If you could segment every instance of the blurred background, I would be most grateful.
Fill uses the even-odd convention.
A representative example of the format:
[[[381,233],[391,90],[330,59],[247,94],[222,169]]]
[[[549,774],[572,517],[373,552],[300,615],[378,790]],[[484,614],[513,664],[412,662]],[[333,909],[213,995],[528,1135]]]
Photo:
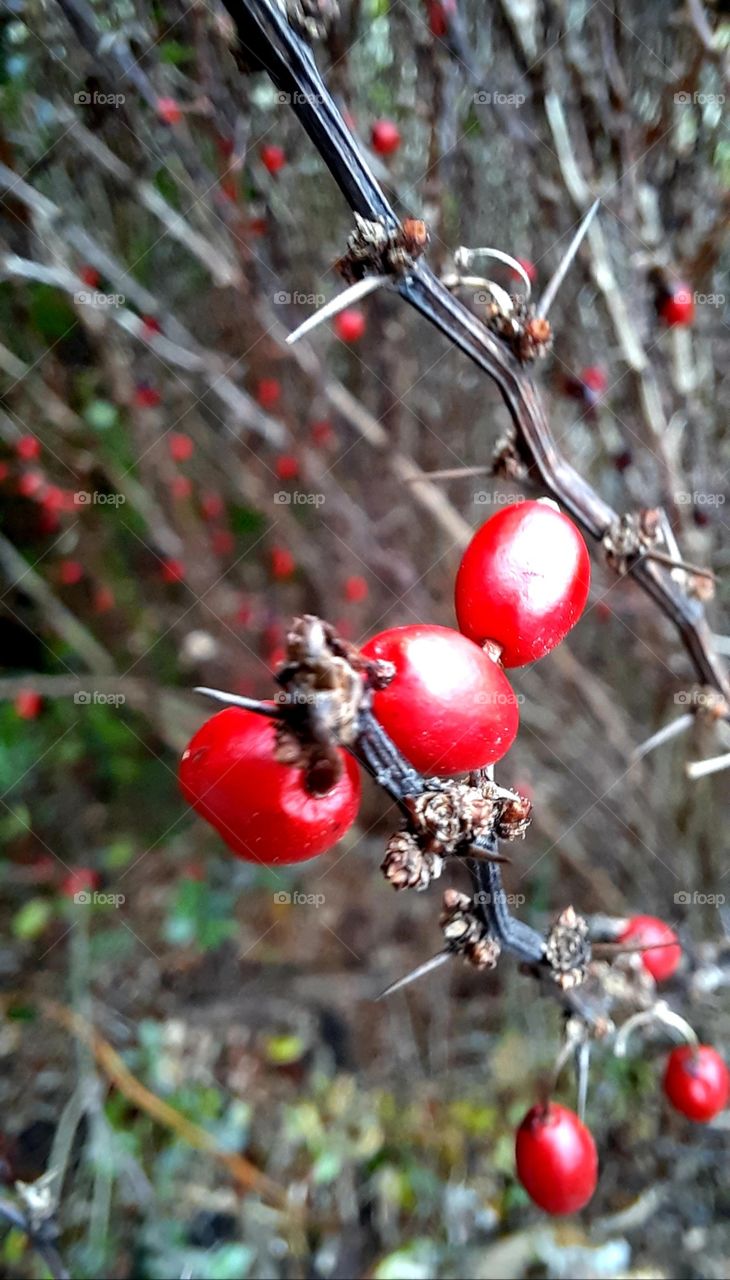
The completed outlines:
[[[452,578],[467,531],[527,490],[482,473],[419,482],[421,471],[487,467],[509,421],[495,387],[391,292],[364,301],[364,335],[344,344],[328,323],[291,349],[285,335],[343,286],[332,266],[344,249],[352,218],[324,165],[266,75],[245,66],[226,9],[212,2],[2,0],[0,4],[0,828],[2,843],[0,1201],[28,1207],[15,1183],[35,1183],[41,1233],[54,1233],[73,1277],[320,1277],[727,1276],[730,1258],[727,1121],[699,1129],[667,1113],[659,1088],[663,1045],[654,1039],[622,1063],[599,1051],[593,1062],[587,1115],[602,1154],[603,1175],[590,1209],[566,1225],[540,1217],[514,1179],[512,1132],[553,1066],[561,1015],[508,960],[487,976],[452,964],[384,1004],[374,1000],[384,986],[439,949],[440,892],[396,895],[377,871],[394,818],[381,794],[366,788],[360,823],[333,852],[308,864],[270,871],[239,862],[182,802],[175,777],[180,750],[212,709],[190,690],[198,683],[268,697],[289,618],[316,612],[357,643],[386,626],[424,620],[453,626]],[[396,207],[429,223],[431,266],[448,273],[456,246],[491,246],[530,262],[540,291],[596,194],[603,208],[553,308],[554,350],[535,370],[555,434],[568,459],[619,512],[664,503],[685,556],[720,576],[709,619],[726,654],[728,439],[727,320],[722,257],[730,155],[723,81],[730,20],[726,3],[601,0],[339,0],[314,45],[326,80]],[[676,634],[639,590],[595,562],[590,606],[566,644],[539,665],[514,672],[522,731],[496,776],[534,799],[534,823],[505,877],[522,916],[541,928],[563,906],[618,916],[651,911],[676,924],[687,951],[668,997],[721,1051],[730,1049],[721,910],[727,858],[726,773],[689,783],[684,763],[728,749],[705,723],[632,766],[631,751],[693,698],[694,675]],[[2,1226],[0,1274],[24,1279],[49,1274],[23,1230]],[[661,323],[661,288],[686,281],[695,309],[690,328]],[[397,124],[401,144],[387,157],[371,149],[371,127],[384,119]],[[494,263],[486,274],[516,290],[509,267]],[[574,1084],[566,1071],[559,1097],[575,1106]]]

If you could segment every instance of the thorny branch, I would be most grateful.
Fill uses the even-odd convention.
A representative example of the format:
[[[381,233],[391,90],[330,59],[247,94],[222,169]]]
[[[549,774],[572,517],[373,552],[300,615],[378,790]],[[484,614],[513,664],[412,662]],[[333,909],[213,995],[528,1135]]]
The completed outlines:
[[[548,423],[542,401],[529,371],[516,355],[445,287],[421,258],[412,263],[407,273],[393,278],[392,287],[496,382],[512,419],[517,453],[548,490],[601,548],[610,532],[620,527],[621,515],[612,509],[559,452]],[[318,72],[310,48],[274,0],[224,0],[236,26],[243,51],[253,69],[265,69],[280,90],[290,95],[291,105],[354,212],[395,231],[401,226]],[[730,698],[728,670],[716,650],[701,601],[690,596],[672,576],[668,567],[648,558],[638,547],[621,566],[649,595],[678,630],[701,683]]]

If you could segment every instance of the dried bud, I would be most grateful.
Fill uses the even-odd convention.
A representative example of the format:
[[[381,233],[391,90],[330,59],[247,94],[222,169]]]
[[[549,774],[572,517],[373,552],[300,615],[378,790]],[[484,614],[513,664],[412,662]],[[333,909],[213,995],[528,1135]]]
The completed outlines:
[[[577,915],[573,907],[569,906],[560,915],[551,928],[546,938],[545,955],[556,982],[565,990],[569,989],[581,984],[585,979],[591,954],[590,943],[588,939],[588,925],[585,919]]]
[[[498,838],[509,840],[524,838],[527,829],[531,822],[532,810],[532,805],[529,799],[516,793],[513,798],[504,801],[498,813],[495,828],[495,833]]]
[[[380,866],[385,876],[397,890],[411,888],[421,891],[427,888],[433,880],[439,878],[443,869],[443,860],[436,854],[422,851],[413,835],[407,832],[393,835],[388,842],[385,859]]]

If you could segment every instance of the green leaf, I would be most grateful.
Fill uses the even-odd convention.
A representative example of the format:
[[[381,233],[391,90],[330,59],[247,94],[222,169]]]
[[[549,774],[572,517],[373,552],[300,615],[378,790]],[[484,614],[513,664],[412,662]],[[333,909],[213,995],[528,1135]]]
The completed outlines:
[[[85,407],[83,415],[88,424],[96,431],[107,431],[118,424],[119,415],[117,406],[107,400],[96,399]]]
[[[12,929],[15,936],[23,940],[30,940],[39,936],[45,929],[53,914],[53,905],[47,898],[35,897],[26,902],[15,915],[12,922]]]

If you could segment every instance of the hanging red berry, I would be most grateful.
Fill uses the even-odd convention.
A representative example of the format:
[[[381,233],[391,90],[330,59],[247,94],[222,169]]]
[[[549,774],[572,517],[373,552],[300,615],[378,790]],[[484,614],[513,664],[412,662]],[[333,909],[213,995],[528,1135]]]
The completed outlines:
[[[479,644],[491,641],[502,647],[501,659],[505,667],[521,666],[544,656],[557,646],[579,619],[587,599],[590,582],[590,560],[583,537],[571,520],[548,502],[526,501],[503,508],[476,532],[465,552],[456,578],[455,605],[460,631]]]
[[[371,135],[371,140],[373,148],[378,154],[386,156],[392,154],[398,150],[401,144],[401,134],[396,124],[392,121],[384,119],[378,121],[372,126]]]
[[[24,689],[19,691],[14,700],[14,708],[18,717],[27,720],[37,718],[42,708],[42,697],[37,691],[30,689]]]
[[[594,1193],[597,1184],[598,1166],[596,1147],[591,1133],[574,1112],[558,1103],[534,1106],[523,1119],[516,1136],[516,1163],[519,1180],[534,1202],[548,1213],[559,1215],[575,1213],[586,1205]]]
[[[261,407],[268,410],[274,408],[280,400],[281,396],[281,385],[277,379],[271,378],[263,378],[257,383],[256,392],[256,398]]]
[[[19,438],[15,445],[15,450],[18,456],[25,461],[30,461],[37,460],[40,456],[42,447],[39,439],[32,435],[24,435]]]
[[[363,337],[366,329],[366,320],[363,312],[357,309],[347,308],[337,314],[334,320],[334,328],[337,335],[343,342],[354,343]]]
[[[244,709],[231,707],[210,718],[197,732],[182,755],[180,781],[185,800],[215,828],[234,853],[245,860],[272,865],[303,861],[327,851],[344,835],[356,819],[360,797],[360,780],[357,766],[351,757],[342,755],[343,770],[340,778],[328,792],[318,796],[306,790],[303,771],[275,760],[275,725],[271,720]]]
[[[177,462],[183,462],[188,460],[192,457],[195,447],[194,443],[190,436],[185,433],[179,432],[172,432],[168,439],[168,447],[171,458]]]
[[[157,99],[156,108],[157,114],[160,120],[164,123],[171,126],[178,124],[182,118],[182,111],[180,105],[174,98],[168,97],[162,97]]]
[[[362,651],[365,657],[393,662],[397,672],[389,685],[374,695],[374,713],[404,757],[419,771],[444,777],[484,767],[503,757],[517,734],[519,716],[516,698],[500,666],[482,650],[458,632],[446,627],[417,624],[385,630],[368,641]]]
[[[617,940],[628,945],[651,947],[657,948],[639,952],[642,964],[656,981],[666,981],[674,974],[681,960],[682,950],[675,933],[668,924],[655,916],[641,915],[630,919]]]
[[[268,144],[261,147],[260,154],[260,158],[262,163],[269,173],[274,174],[280,171],[286,164],[286,156],[284,151],[280,146],[272,144]]]
[[[713,1047],[705,1045],[684,1045],[674,1049],[669,1055],[663,1082],[663,1088],[666,1096],[674,1108],[692,1120],[703,1123],[710,1120],[726,1107],[730,1093],[730,1074],[722,1058]]]
[[[676,282],[669,287],[666,292],[661,293],[657,303],[657,312],[660,319],[667,327],[687,327],[693,323],[695,316],[695,307],[692,290],[687,282]]]
[[[299,464],[298,460],[294,455],[288,454],[282,454],[277,457],[275,464],[275,471],[278,479],[284,481],[296,479],[299,474]]]
[[[292,577],[296,569],[296,562],[293,555],[288,549],[279,546],[275,546],[271,548],[270,557],[270,563],[272,576],[277,580],[286,580]]]

